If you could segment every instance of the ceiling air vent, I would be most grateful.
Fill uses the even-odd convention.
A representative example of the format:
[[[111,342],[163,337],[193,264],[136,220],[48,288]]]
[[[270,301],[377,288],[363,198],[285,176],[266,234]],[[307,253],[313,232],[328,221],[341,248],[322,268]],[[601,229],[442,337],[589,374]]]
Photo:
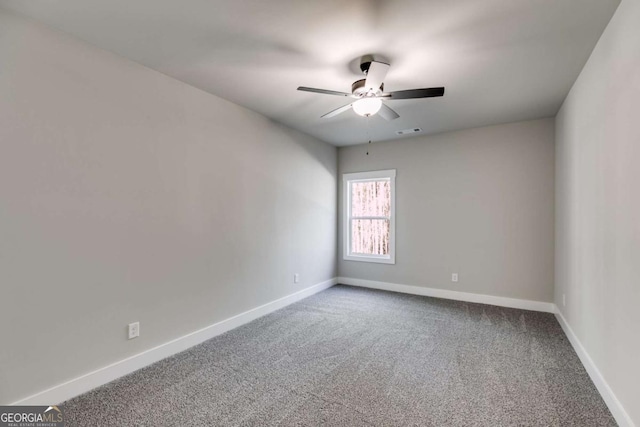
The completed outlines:
[[[399,130],[395,132],[398,135],[405,135],[417,133],[422,132],[422,129],[420,128],[411,128],[409,129]]]

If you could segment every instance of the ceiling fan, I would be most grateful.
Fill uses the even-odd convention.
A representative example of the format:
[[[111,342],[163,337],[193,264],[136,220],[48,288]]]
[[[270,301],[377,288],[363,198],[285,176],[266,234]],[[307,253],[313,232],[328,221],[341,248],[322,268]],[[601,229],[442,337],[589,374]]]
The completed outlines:
[[[358,80],[352,84],[352,93],[306,87],[300,86],[297,90],[317,93],[355,98],[355,101],[324,114],[321,118],[328,118],[333,117],[346,111],[352,109],[359,115],[368,117],[377,113],[386,120],[393,120],[400,117],[395,111],[381,101],[386,100],[409,99],[439,97],[444,95],[444,87],[429,88],[405,90],[393,92],[384,92],[384,81],[390,65],[386,63],[370,60],[361,63],[360,68],[367,78]]]

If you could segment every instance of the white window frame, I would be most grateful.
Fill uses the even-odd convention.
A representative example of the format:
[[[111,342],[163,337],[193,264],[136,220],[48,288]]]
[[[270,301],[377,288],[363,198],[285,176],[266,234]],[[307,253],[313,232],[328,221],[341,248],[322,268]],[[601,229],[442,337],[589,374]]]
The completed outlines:
[[[343,173],[343,260],[391,264],[395,264],[395,187],[396,169],[386,170],[352,173]],[[390,228],[389,251],[389,255],[368,255],[351,253],[351,226],[352,222],[351,207],[351,184],[355,182],[377,181],[383,179],[389,179],[391,192],[390,197]],[[387,219],[387,217],[367,217],[361,219]]]

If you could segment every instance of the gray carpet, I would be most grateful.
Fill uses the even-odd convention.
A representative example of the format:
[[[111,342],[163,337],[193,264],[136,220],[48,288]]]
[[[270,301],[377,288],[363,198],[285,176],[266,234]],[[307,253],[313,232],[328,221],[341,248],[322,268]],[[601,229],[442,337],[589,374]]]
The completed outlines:
[[[69,426],[315,426],[609,426],[616,424],[553,315],[549,314],[342,286],[337,286],[62,404]]]

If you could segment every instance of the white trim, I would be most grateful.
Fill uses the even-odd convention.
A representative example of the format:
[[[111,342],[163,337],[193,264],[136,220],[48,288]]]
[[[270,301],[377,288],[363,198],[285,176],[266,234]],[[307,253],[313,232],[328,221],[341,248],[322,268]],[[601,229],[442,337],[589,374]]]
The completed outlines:
[[[395,264],[395,260],[393,257],[386,255],[351,254],[343,256],[343,260],[353,261],[366,262],[388,264]]]
[[[612,414],[616,421],[620,427],[635,427],[634,423],[620,402],[583,346],[564,317],[560,310],[556,309],[555,315],[559,323],[593,382]]]
[[[544,312],[555,313],[555,303],[537,301],[494,296],[456,291],[407,285],[376,281],[343,277],[337,277],[337,283],[342,284],[384,290],[402,293],[454,300],[484,304]]]
[[[183,336],[91,372],[65,382],[15,402],[11,405],[46,405],[59,403],[86,392],[163,359],[178,353],[228,331],[331,287],[337,283],[337,279],[333,278],[302,290],[252,309]]]
[[[342,177],[343,183],[343,259],[349,261],[366,262],[388,264],[395,264],[395,224],[396,212],[395,191],[396,169],[383,170],[351,173],[344,173]],[[351,231],[351,220],[350,216],[351,198],[351,192],[350,183],[354,181],[373,181],[382,179],[389,179],[391,188],[391,192],[389,225],[390,229],[389,248],[389,255],[377,255],[355,254],[351,253],[350,243]],[[361,219],[374,218],[372,217],[365,217]],[[385,217],[379,217],[381,218],[388,219]]]
[[[388,170],[381,170],[360,172],[348,173],[343,173],[343,182],[350,180],[375,180],[381,178],[396,178],[396,169],[390,169]]]

